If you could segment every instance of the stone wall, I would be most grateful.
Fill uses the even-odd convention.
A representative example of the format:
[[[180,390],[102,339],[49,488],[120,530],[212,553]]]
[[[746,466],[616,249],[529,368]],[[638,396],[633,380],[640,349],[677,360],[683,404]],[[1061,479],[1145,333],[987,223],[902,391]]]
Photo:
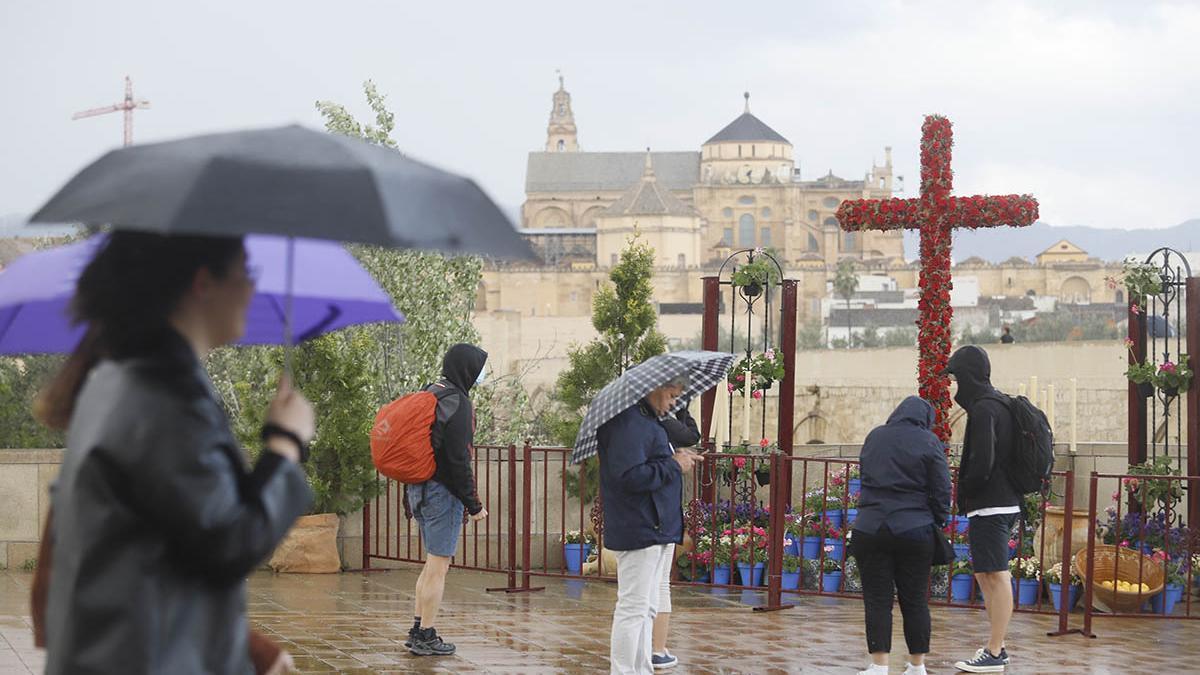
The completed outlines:
[[[62,459],[62,450],[22,450],[0,449],[0,567],[20,568],[36,560],[43,524],[49,509],[49,485],[57,475]]]

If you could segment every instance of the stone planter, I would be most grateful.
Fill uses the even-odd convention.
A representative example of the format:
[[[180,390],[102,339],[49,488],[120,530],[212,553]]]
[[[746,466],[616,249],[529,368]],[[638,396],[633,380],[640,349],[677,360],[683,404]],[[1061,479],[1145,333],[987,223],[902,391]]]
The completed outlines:
[[[318,514],[299,518],[276,549],[267,565],[276,572],[297,573],[335,573],[341,571],[341,563],[337,546],[339,519],[336,514]]]
[[[1059,506],[1047,506],[1045,516],[1045,543],[1043,569],[1048,569],[1062,560],[1062,534],[1064,519],[1064,508]],[[1088,517],[1088,511],[1077,509],[1073,511],[1071,552],[1072,559],[1078,551],[1087,547]],[[1034,534],[1034,552],[1042,552],[1042,528],[1038,527]],[[1064,575],[1069,572],[1064,569]]]

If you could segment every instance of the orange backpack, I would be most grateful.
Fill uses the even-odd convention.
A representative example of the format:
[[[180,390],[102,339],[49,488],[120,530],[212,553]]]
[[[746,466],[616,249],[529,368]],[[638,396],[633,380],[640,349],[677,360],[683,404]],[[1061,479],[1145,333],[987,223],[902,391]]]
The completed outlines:
[[[441,384],[435,384],[424,390],[403,396],[383,406],[378,412],[370,436],[370,444],[373,462],[379,472],[389,478],[408,484],[420,484],[432,478],[436,470],[436,464],[432,440],[433,427],[437,420],[438,402],[456,390]],[[435,387],[441,387],[436,391],[429,391]]]

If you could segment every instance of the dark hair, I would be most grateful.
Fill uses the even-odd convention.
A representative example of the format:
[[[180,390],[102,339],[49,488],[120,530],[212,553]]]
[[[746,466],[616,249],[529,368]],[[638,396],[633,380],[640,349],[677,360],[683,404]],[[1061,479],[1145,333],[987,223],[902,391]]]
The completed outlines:
[[[148,353],[159,347],[169,335],[169,317],[192,284],[198,269],[207,269],[218,278],[224,277],[244,246],[240,237],[217,237],[166,235],[138,232],[115,231],[101,243],[94,257],[79,276],[70,309],[72,323],[88,325],[84,337],[64,365],[38,397],[34,412],[39,420],[51,428],[66,429],[74,408],[75,400],[89,371],[103,358],[123,359]]]

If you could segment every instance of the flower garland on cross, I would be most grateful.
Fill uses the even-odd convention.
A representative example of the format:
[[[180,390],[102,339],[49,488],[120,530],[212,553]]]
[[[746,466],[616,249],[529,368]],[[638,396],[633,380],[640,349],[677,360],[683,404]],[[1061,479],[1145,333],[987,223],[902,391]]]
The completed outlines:
[[[1029,195],[951,197],[952,183],[951,152],[953,137],[950,120],[940,115],[928,115],[923,122],[921,146],[921,196],[915,199],[852,200],[843,202],[838,209],[837,218],[842,228],[848,231],[916,229],[920,232],[919,362],[918,367],[919,395],[933,405],[937,413],[935,432],[946,443],[950,437],[948,415],[951,405],[948,376],[944,372],[951,350],[951,244],[953,229],[1007,226],[1019,227],[1031,225],[1038,217],[1038,201]]]

